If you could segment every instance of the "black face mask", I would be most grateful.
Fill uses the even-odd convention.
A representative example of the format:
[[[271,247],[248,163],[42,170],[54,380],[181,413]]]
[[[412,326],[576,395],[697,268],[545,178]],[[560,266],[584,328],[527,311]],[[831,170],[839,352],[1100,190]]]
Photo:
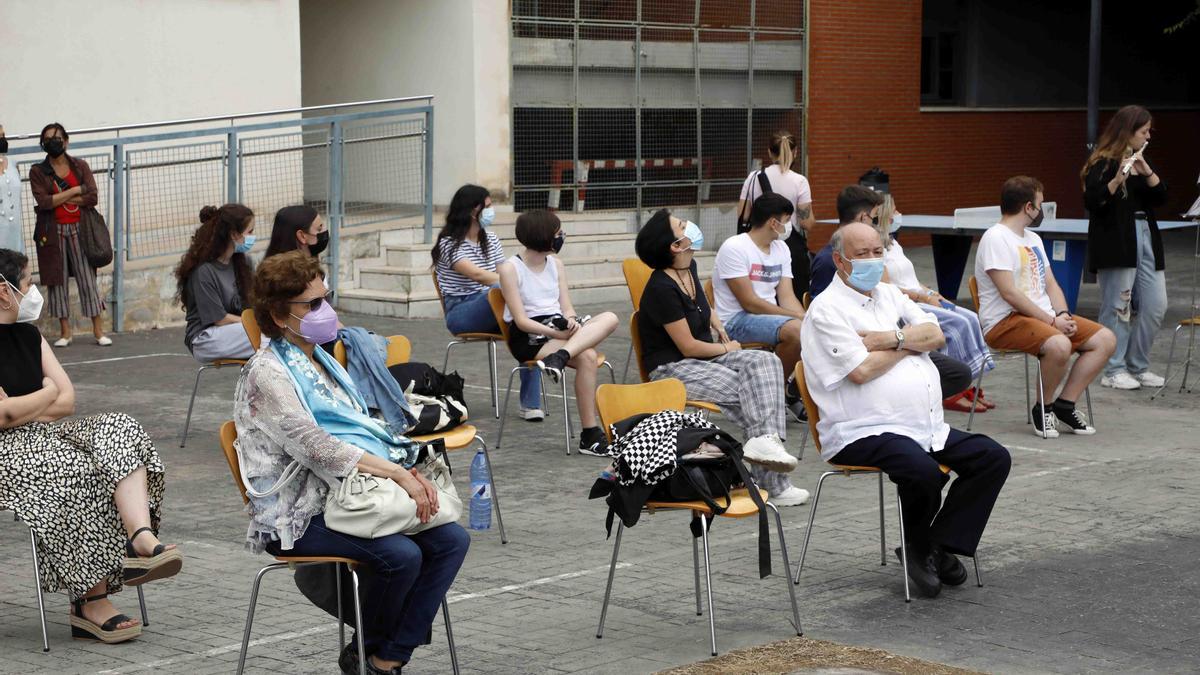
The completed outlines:
[[[315,257],[322,253],[327,248],[329,241],[329,230],[316,234],[317,238],[316,243],[308,245],[309,253]]]
[[[1037,228],[1042,224],[1044,216],[1044,210],[1039,208],[1038,210],[1038,214],[1027,227],[1032,228]]]
[[[552,242],[551,248],[556,254],[560,252],[565,242],[565,234],[560,233]]]
[[[55,137],[42,142],[42,147],[51,158],[57,158],[63,155],[65,151],[63,140],[59,138]]]
[[[0,154],[7,154],[9,147],[8,142],[6,137],[0,137]]]

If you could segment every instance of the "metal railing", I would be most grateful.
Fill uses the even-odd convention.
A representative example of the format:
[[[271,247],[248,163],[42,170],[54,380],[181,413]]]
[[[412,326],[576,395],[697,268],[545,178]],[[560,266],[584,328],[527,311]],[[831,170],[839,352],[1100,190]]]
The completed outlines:
[[[323,213],[330,229],[329,272],[333,279],[339,279],[339,249],[341,229],[422,215],[426,244],[432,241],[433,97],[427,95],[127,125],[70,130],[70,154],[89,163],[97,181],[99,208],[115,237],[110,301],[114,331],[123,330],[125,265],[129,261],[184,253],[197,226],[200,207],[231,202],[246,203],[256,214],[255,234],[267,240],[275,211],[289,204],[309,204]],[[37,133],[7,136],[23,182],[28,183],[28,168],[44,160]],[[23,189],[22,206],[25,241],[31,242],[36,213],[30,189]]]

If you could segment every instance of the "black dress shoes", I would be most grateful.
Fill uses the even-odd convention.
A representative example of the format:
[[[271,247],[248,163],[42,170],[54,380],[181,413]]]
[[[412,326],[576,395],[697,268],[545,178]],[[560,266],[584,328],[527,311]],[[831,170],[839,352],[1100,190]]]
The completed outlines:
[[[934,598],[939,594],[942,588],[942,582],[939,577],[937,563],[932,552],[918,553],[913,546],[909,546],[907,550],[908,554],[907,571],[910,582],[914,585],[921,596],[929,598]],[[903,562],[901,555],[901,548],[896,548],[895,555]]]
[[[943,584],[951,586],[958,586],[964,583],[968,576],[967,571],[957,556],[944,550],[939,546],[933,546],[933,553],[938,577]]]

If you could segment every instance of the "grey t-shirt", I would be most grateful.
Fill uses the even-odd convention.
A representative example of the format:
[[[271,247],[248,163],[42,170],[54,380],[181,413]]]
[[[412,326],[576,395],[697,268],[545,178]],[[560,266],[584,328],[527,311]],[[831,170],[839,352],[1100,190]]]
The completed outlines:
[[[187,308],[186,317],[185,344],[190,350],[195,337],[228,314],[240,315],[243,309],[242,301],[238,291],[235,272],[232,265],[215,261],[203,263],[195,268],[188,279],[185,302]]]

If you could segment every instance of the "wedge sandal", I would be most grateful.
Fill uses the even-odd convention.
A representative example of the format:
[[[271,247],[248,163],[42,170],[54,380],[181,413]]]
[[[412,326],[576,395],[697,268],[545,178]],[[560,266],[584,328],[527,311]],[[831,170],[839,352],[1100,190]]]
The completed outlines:
[[[88,602],[108,598],[108,593],[82,598],[72,602],[73,612],[68,616],[73,638],[84,640],[98,641],[108,644],[122,643],[139,637],[142,632],[141,624],[121,629],[115,628],[120,624],[134,620],[123,614],[118,614],[109,618],[101,626],[83,617],[82,606]]]
[[[167,549],[164,544],[157,544],[150,556],[140,556],[133,547],[133,540],[143,532],[154,532],[148,527],[143,527],[135,532],[133,536],[127,540],[126,548],[127,555],[124,562],[124,584],[131,586],[137,586],[152,581],[168,578],[178,574],[182,567],[183,561],[181,552],[177,549]]]

